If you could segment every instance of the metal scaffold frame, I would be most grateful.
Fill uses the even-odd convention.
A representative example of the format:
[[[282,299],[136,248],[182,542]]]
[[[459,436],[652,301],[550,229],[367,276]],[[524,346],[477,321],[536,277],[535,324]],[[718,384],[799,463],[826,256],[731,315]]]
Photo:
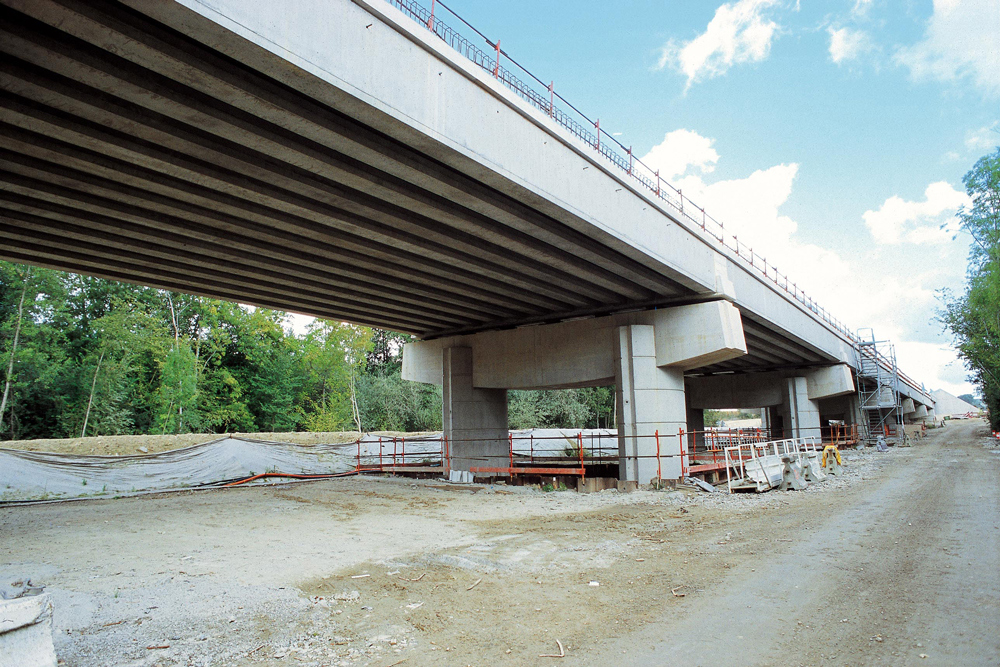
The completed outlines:
[[[888,341],[877,341],[872,328],[858,329],[855,345],[858,399],[859,408],[862,414],[862,426],[865,440],[871,444],[881,435],[888,439],[899,436],[902,415],[901,396],[899,390],[900,375],[895,355],[894,346]]]

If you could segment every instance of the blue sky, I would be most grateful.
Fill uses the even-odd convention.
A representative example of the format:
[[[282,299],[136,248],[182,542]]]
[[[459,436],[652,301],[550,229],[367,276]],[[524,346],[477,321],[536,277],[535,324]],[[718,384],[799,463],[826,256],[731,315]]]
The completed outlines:
[[[737,0],[733,2],[616,2],[536,0],[451,1],[447,4],[491,38],[499,38],[504,49],[607,129],[663,174],[764,254],[850,327],[873,327],[879,338],[892,338],[904,371],[931,387],[962,394],[973,389],[934,317],[939,288],[961,289],[969,240],[940,230],[954,225],[954,214],[965,199],[961,177],[1000,141],[1000,0],[851,0],[833,1]]]

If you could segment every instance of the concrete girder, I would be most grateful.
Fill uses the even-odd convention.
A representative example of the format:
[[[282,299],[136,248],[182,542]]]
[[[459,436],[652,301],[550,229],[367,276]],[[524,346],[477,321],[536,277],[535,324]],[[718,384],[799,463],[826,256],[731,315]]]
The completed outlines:
[[[348,188],[370,195],[375,201],[397,200],[396,204],[407,212],[433,218],[451,229],[439,239],[459,249],[472,239],[460,231],[473,221],[477,229],[476,250],[483,251],[483,238],[495,243],[494,252],[498,258],[504,249],[516,249],[521,253],[531,252],[539,257],[530,264],[537,277],[547,279],[565,288],[579,288],[579,278],[556,268],[575,266],[579,273],[580,258],[520,231],[512,229],[483,215],[464,208],[435,194],[412,188],[409,182],[342,156],[334,150],[278,125],[234,108],[219,110],[216,98],[173,85],[170,80],[92,47],[88,53],[81,53],[82,45],[59,60],[53,50],[39,53],[36,59],[45,59],[49,68],[84,84],[174,121],[182,128],[194,127],[214,138],[244,145],[251,143],[262,155],[289,154],[288,162],[308,171],[325,176]],[[623,290],[631,298],[647,298],[652,294],[637,289],[633,282],[603,267],[591,266],[586,269],[593,275],[598,289]],[[38,48],[34,42],[10,32],[7,37],[15,53]],[[420,231],[433,236],[440,233],[438,225],[425,225]],[[45,48],[56,49],[64,45],[53,37]],[[199,134],[199,144],[205,145],[205,134]],[[79,69],[79,63],[89,65],[90,69]]]
[[[611,385],[617,374],[614,358],[616,328],[632,323],[654,326],[657,366],[685,369],[705,361],[745,355],[739,312],[725,300],[707,303],[567,322],[408,343],[403,349],[403,379],[436,384],[441,382],[440,351],[457,345],[474,348],[474,386],[484,388],[528,389]]]
[[[374,274],[360,281],[356,272],[341,267],[378,262],[383,275],[407,281],[414,302],[436,306],[440,300],[466,313],[486,312],[490,308],[510,315],[526,305],[513,301],[505,307],[487,301],[498,297],[495,292],[466,286],[467,295],[457,291],[461,284],[429,271],[419,257],[408,258],[388,246],[359,243],[348,235],[342,235],[315,221],[232,197],[152,171],[145,172],[141,168],[89,151],[89,156],[72,146],[32,133],[33,149],[43,154],[44,160],[2,149],[0,156],[9,170],[6,187],[43,188],[54,197],[104,196],[108,191],[123,192],[110,201],[144,206],[158,215],[184,211],[189,219],[201,223],[201,227],[174,228],[174,232],[194,234],[193,239],[232,238],[238,243],[240,233],[253,233],[249,248],[254,255],[260,252],[260,242],[298,250],[303,263],[332,273],[331,282],[350,280],[359,288],[374,282],[380,292],[398,291],[398,282]],[[0,146],[13,144],[21,129],[0,123]],[[437,281],[442,287],[423,287],[421,283]],[[126,173],[135,185],[124,182]],[[309,257],[314,253],[318,256],[314,263]]]
[[[787,401],[788,391],[787,380],[800,376],[806,384],[805,398],[810,401],[817,401],[828,398],[850,394],[855,391],[850,367],[842,365],[816,369],[801,369],[776,372],[738,375],[720,375],[704,377],[687,377],[686,384],[689,408],[703,409],[744,408],[781,405]]]
[[[554,249],[573,239],[578,243],[588,237],[571,233],[563,226],[552,224],[545,239],[534,226],[544,220],[536,211],[513,200],[501,197],[472,178],[450,169],[415,150],[401,150],[383,135],[319,102],[316,98],[264,78],[234,72],[234,62],[192,40],[181,43],[176,35],[139,14],[116,14],[114,29],[95,12],[74,11],[55,3],[36,3],[46,5],[45,10],[33,12],[50,26],[69,31],[88,45],[96,45],[99,58],[105,50],[123,57],[115,62],[141,65],[144,77],[131,76],[140,86],[150,86],[146,72],[155,72],[169,81],[184,81],[187,89],[225,103],[253,118],[266,121],[279,130],[292,130],[283,134],[280,141],[307,139],[323,146],[336,146],[361,165],[373,164],[384,177],[394,176],[427,189],[442,189],[436,201],[466,205],[470,202],[480,202],[483,215],[499,219],[506,215],[505,224],[519,225],[541,243],[532,243],[537,253],[543,254],[546,242]],[[646,280],[650,289],[660,289],[666,284],[662,276],[640,265],[617,268],[619,276]],[[592,242],[578,254],[584,260],[589,252],[598,260],[611,258],[605,245]],[[169,97],[167,89],[158,89],[157,99]],[[124,45],[116,33],[128,37]],[[528,225],[523,221],[526,217],[534,218]],[[127,71],[118,78],[129,79]],[[364,180],[367,189],[373,182]]]

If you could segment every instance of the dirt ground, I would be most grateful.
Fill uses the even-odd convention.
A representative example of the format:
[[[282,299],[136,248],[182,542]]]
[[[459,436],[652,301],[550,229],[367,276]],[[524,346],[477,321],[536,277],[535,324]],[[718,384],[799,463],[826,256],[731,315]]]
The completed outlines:
[[[130,435],[59,439],[13,440],[0,441],[0,448],[27,451],[49,452],[88,455],[111,456],[133,455],[141,453],[155,453],[192,446],[219,439],[227,434],[182,434],[178,435]],[[326,444],[339,444],[353,442],[362,435],[358,432],[259,432],[228,434],[238,438],[305,445]],[[413,436],[421,433],[373,432],[373,435],[396,436]]]
[[[0,509],[0,581],[23,575],[46,585],[55,606],[56,650],[64,665],[406,665],[1000,665],[1000,443],[990,439],[983,421],[951,422],[911,448],[846,453],[845,475],[801,491],[732,496],[691,491],[581,494],[487,485],[455,486],[432,480],[353,478],[265,488],[243,488]]]

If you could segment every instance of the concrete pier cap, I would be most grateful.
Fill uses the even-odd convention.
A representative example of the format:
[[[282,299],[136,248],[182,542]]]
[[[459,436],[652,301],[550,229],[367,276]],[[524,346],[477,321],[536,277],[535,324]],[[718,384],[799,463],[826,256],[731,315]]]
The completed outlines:
[[[681,477],[681,443],[677,433],[686,424],[683,371],[743,356],[747,351],[740,312],[731,302],[721,300],[695,304],[407,343],[403,350],[402,378],[442,386],[445,435],[451,444],[451,465],[454,470],[480,466],[473,461],[491,461],[484,465],[495,466],[508,456],[506,441],[499,438],[501,417],[506,420],[506,389],[561,389],[615,384],[617,390],[621,479],[646,483],[659,474],[666,478]],[[658,431],[661,436],[659,461],[656,455]]]

